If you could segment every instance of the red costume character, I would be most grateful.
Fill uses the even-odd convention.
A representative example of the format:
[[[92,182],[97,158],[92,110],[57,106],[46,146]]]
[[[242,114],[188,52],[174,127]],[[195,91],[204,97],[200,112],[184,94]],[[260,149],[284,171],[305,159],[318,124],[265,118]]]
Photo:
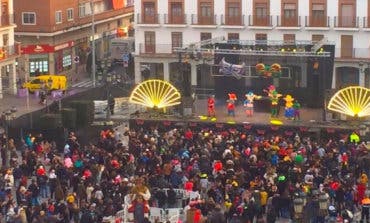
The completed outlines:
[[[237,97],[235,93],[229,93],[228,96],[229,96],[229,100],[227,100],[227,106],[228,116],[234,116],[235,118],[235,103],[237,99]]]
[[[213,95],[209,97],[208,100],[208,116],[211,117],[211,116],[215,117],[215,100]]]

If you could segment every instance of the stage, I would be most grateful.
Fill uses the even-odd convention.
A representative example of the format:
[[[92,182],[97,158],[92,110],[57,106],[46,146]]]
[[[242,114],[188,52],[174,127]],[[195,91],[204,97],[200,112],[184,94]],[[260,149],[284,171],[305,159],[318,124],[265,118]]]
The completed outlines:
[[[145,112],[131,115],[130,120],[130,127],[142,127],[149,128],[153,126],[168,128],[173,127],[194,127],[207,128],[211,127],[222,128],[240,128],[256,132],[259,134],[264,134],[273,131],[281,131],[288,135],[300,132],[314,133],[317,135],[333,136],[343,138],[359,127],[359,122],[343,121],[323,121],[324,113],[323,109],[301,108],[301,120],[290,120],[284,117],[284,107],[281,107],[277,118],[271,118],[269,112],[254,112],[253,117],[246,117],[244,106],[240,104],[237,105],[235,110],[236,114],[234,118],[227,115],[226,103],[216,102],[216,119],[207,116],[207,99],[194,100],[194,111],[193,115],[185,117],[177,114],[159,114],[151,112]]]

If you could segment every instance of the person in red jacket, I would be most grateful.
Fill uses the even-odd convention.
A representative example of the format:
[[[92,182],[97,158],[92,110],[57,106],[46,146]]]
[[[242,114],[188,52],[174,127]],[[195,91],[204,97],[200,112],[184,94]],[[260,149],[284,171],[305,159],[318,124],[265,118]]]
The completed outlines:
[[[211,95],[208,99],[207,103],[208,105],[208,117],[215,117],[215,100],[214,95]]]

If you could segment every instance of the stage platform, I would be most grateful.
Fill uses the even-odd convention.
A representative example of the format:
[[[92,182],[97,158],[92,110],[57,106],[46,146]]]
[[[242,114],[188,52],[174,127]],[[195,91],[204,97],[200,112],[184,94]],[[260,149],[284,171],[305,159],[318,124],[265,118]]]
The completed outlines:
[[[348,136],[353,130],[357,130],[362,122],[354,121],[342,121],[338,120],[328,121],[323,121],[324,113],[323,109],[302,108],[300,111],[301,113],[301,120],[290,120],[284,117],[284,107],[281,107],[277,118],[271,118],[269,112],[254,112],[253,117],[247,117],[243,105],[236,105],[236,117],[230,117],[227,115],[226,104],[216,103],[216,119],[213,119],[207,116],[207,104],[206,100],[196,100],[194,103],[194,111],[193,115],[184,117],[180,115],[172,114],[159,114],[151,112],[145,112],[133,115],[130,118],[130,127],[144,127],[156,126],[163,127],[179,126],[188,127],[208,127],[225,128],[236,127],[258,132],[263,134],[268,131],[283,131],[288,135],[297,131],[302,132],[313,132],[318,134],[331,135],[335,135],[341,138]],[[276,121],[280,121],[282,123],[275,124]]]

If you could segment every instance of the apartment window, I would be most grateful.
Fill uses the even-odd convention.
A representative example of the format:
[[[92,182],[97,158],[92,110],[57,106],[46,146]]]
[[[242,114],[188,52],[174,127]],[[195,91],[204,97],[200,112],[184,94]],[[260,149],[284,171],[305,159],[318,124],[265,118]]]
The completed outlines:
[[[73,8],[69,8],[68,10],[67,8],[67,20],[69,21],[73,20]]]
[[[255,36],[256,41],[267,41],[267,34],[261,33],[257,33]]]
[[[212,33],[205,32],[201,32],[203,33],[200,33],[200,40],[202,41],[210,39],[212,39]]]
[[[145,52],[148,53],[155,53],[155,32],[151,31],[146,31],[145,33],[144,31],[145,45]]]
[[[313,42],[317,42],[321,41],[324,37],[324,35],[317,34],[313,34],[312,36],[312,40]]]
[[[153,17],[155,14],[155,3],[153,2],[145,2],[144,5],[144,15],[147,16]]]
[[[173,32],[171,33],[172,37],[172,48],[178,47],[182,47],[182,43],[183,41],[182,36],[182,32]]]
[[[342,4],[341,7],[341,17],[340,22],[341,20],[341,26],[344,27],[353,27],[355,24],[355,16],[354,5],[350,4]]]
[[[127,0],[126,3],[126,7],[133,6],[134,6],[134,0]]]
[[[232,2],[234,3],[228,3],[227,12],[228,12],[228,16],[231,17],[238,17],[239,15],[240,8],[240,4],[238,3]]]
[[[34,12],[22,12],[22,24],[25,25],[35,25],[36,23],[36,13]]]
[[[312,17],[316,19],[323,19],[325,15],[325,8],[324,4],[313,4],[312,7]]]
[[[60,11],[56,11],[55,14],[55,20],[56,24],[62,23],[62,12]]]
[[[239,33],[228,33],[228,40],[239,40]]]
[[[92,14],[91,3],[89,2],[85,2],[87,3],[83,3],[79,4],[79,17],[84,17]]]
[[[255,14],[257,19],[261,19],[266,18],[267,14],[268,16],[267,9],[267,4],[265,3],[256,3],[255,6]]]
[[[284,5],[284,18],[288,19],[295,18],[296,16],[296,4],[287,3],[285,4]]]
[[[8,46],[9,44],[9,34],[3,34],[3,46]]]
[[[284,42],[285,44],[289,44],[290,45],[295,44],[295,34],[284,34],[283,36]]]
[[[170,10],[171,8],[170,15],[170,22],[176,24],[183,23],[183,4],[180,2],[174,2],[170,4]]]
[[[212,16],[212,8],[211,3],[207,2],[201,2],[200,5],[200,15],[203,17],[208,17]]]

